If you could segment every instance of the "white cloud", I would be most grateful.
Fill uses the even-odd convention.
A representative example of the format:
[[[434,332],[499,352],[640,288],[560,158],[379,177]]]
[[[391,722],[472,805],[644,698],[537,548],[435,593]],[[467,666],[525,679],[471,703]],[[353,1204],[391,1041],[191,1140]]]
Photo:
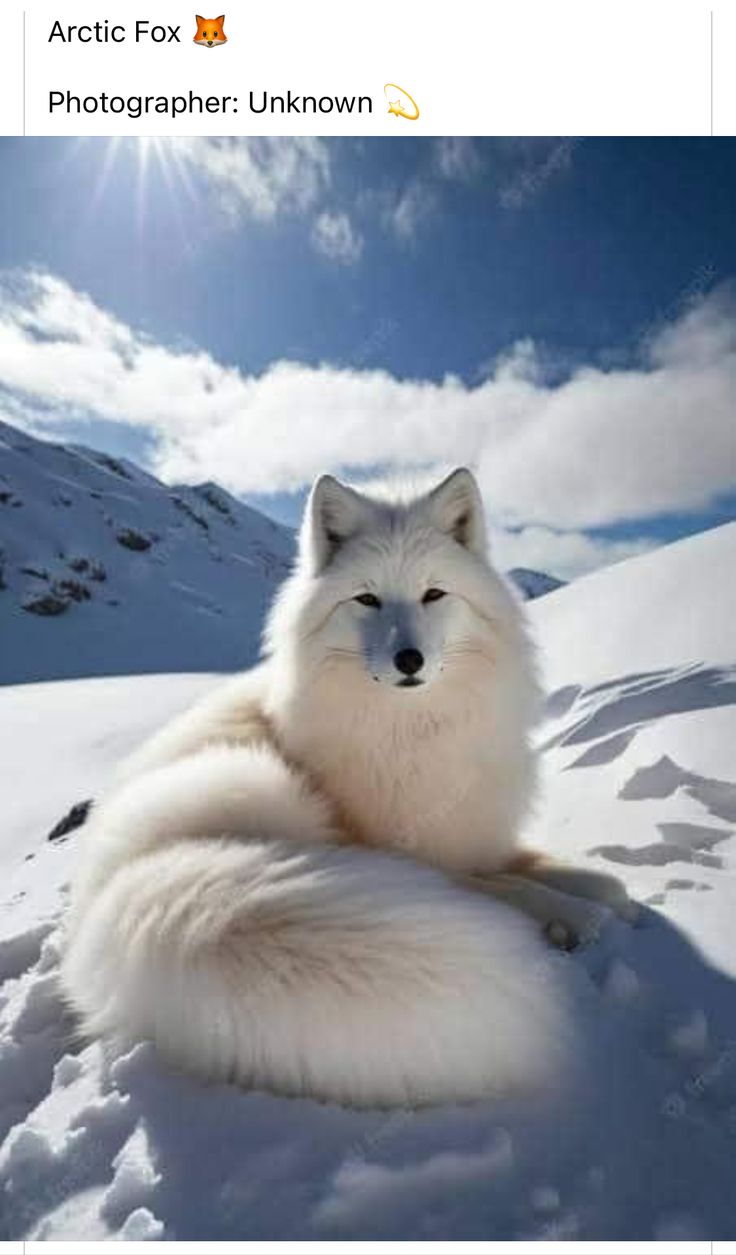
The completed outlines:
[[[173,164],[183,181],[191,184],[192,175],[200,181],[220,211],[224,222],[235,225],[245,217],[268,221],[287,214],[300,214],[312,220],[312,240],[319,251],[337,261],[352,265],[361,255],[365,241],[346,212],[331,207],[332,149],[329,141],[316,137],[175,137],[159,142],[162,161]],[[420,228],[438,207],[440,179],[467,179],[482,165],[474,140],[461,138],[439,139],[433,150],[435,161],[428,163],[424,177],[416,177],[390,188],[366,188],[357,196],[354,210],[370,215],[386,231],[403,244],[414,240]]]
[[[438,139],[436,143],[436,163],[441,174],[447,179],[464,181],[470,179],[482,169],[484,164],[476,140],[470,137],[454,136],[445,136]]]
[[[501,570],[523,567],[548,573],[564,580],[568,580],[601,567],[647,551],[657,543],[638,539],[627,541],[610,540],[597,536],[591,536],[580,531],[561,531],[535,526],[513,531],[491,527],[490,540],[494,561]]]
[[[320,138],[310,137],[190,137],[170,139],[171,153],[183,168],[194,172],[211,186],[222,209],[228,217],[235,219],[247,214],[262,219],[271,219],[284,212],[306,211],[316,204],[329,182],[330,168],[328,147]]]
[[[501,179],[498,195],[499,203],[503,209],[521,209],[536,201],[550,181],[570,169],[575,148],[582,142],[579,138],[568,137],[563,139],[547,141],[535,140],[515,140],[506,149],[512,148],[518,159],[511,170]]]
[[[406,185],[398,194],[387,202],[383,216],[384,225],[402,242],[407,243],[414,239],[419,228],[434,210],[436,201],[435,194],[425,181],[416,180]]]
[[[47,424],[86,414],[151,430],[157,441],[155,470],[169,479],[217,479],[234,491],[267,492],[300,488],[322,469],[391,467],[409,469],[467,462],[477,468],[491,514],[499,528],[522,527],[521,537],[504,540],[516,564],[581,567],[605,556],[600,541],[567,535],[625,519],[700,507],[736,483],[735,401],[736,395],[736,306],[724,290],[692,303],[678,319],[650,338],[641,364],[625,369],[578,368],[565,382],[553,387],[537,366],[532,344],[525,342],[501,358],[489,376],[473,387],[450,375],[440,381],[397,379],[385,371],[348,369],[280,361],[257,377],[218,363],[208,352],[167,347],[132,329],[53,275],[37,273],[5,280],[0,287],[0,383],[38,424],[40,412]],[[560,561],[544,560],[554,550]]]
[[[347,213],[324,211],[317,216],[314,223],[312,237],[315,248],[331,260],[348,265],[356,263],[362,254],[363,246],[363,238],[354,228]]]

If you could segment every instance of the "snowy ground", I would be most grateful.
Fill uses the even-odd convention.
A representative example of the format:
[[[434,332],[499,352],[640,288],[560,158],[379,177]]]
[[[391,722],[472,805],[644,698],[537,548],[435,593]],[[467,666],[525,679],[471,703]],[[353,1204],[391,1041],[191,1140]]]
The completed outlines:
[[[104,1059],[99,1046],[77,1044],[56,994],[57,922],[75,839],[49,845],[44,835],[70,804],[95,792],[128,746],[214,682],[205,676],[157,676],[0,688],[4,817],[0,861],[0,1237],[249,1239],[728,1238],[736,1231],[732,1168],[736,1146],[736,857],[736,767],[733,756],[736,728],[736,524],[591,576],[536,603],[532,610],[551,697],[544,729],[545,790],[530,835],[556,853],[617,872],[647,906],[636,929],[612,921],[598,942],[570,958],[582,1053],[574,1090],[546,1106],[499,1102],[421,1111],[361,1112],[193,1083],[162,1068],[146,1044],[119,1058]]]

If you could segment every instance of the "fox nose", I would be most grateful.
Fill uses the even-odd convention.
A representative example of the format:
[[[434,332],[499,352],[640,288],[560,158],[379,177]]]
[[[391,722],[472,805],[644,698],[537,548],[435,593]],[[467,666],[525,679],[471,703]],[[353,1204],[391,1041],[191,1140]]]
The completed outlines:
[[[407,676],[413,676],[424,666],[424,658],[421,652],[414,648],[405,648],[398,651],[394,657],[394,663],[397,669],[403,674]]]
[[[208,40],[207,43],[209,47],[213,46],[213,40]]]

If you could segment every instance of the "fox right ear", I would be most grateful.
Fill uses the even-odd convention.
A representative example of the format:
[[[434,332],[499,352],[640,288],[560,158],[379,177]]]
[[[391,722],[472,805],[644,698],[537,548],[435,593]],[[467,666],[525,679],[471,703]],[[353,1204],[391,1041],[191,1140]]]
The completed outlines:
[[[482,498],[475,477],[467,468],[462,467],[455,470],[431,491],[427,499],[432,516],[437,526],[463,547],[482,557],[486,552],[487,543]]]
[[[358,531],[367,518],[369,507],[364,497],[329,474],[324,474],[315,481],[307,503],[300,535],[300,551],[302,558],[312,572],[317,573],[326,567],[344,543]]]

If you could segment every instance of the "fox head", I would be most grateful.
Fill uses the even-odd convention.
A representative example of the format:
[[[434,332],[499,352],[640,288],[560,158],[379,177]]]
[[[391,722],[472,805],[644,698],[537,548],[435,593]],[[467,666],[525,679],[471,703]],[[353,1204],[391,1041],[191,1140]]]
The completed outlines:
[[[224,15],[214,18],[206,18],[196,15],[197,29],[194,39],[195,44],[210,47],[218,46],[227,42],[227,37],[224,32]]]
[[[362,492],[324,474],[314,485],[305,512],[296,571],[275,604],[267,636],[267,649],[274,653],[285,643],[297,641],[312,668],[339,668],[342,678],[362,676],[365,694],[389,691],[418,693],[446,672],[449,681],[467,671],[469,662],[492,671],[508,625],[516,620],[512,596],[487,559],[483,508],[477,484],[468,469],[458,469],[430,491],[417,494]]]

